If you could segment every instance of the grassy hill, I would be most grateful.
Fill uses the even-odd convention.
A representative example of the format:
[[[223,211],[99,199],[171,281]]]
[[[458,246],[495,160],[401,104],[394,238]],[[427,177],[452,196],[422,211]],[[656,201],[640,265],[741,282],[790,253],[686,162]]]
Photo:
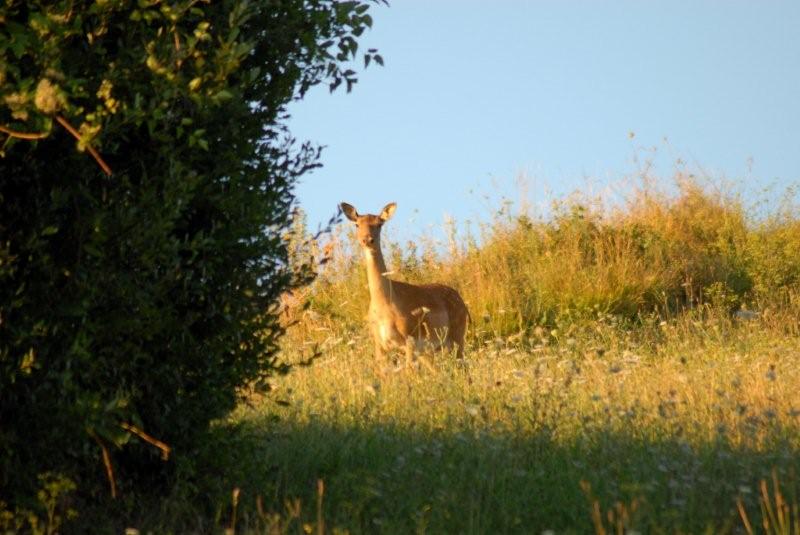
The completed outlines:
[[[450,229],[448,243],[440,244],[421,238],[406,245],[383,244],[396,280],[448,282],[459,289],[473,313],[465,362],[444,354],[428,355],[423,366],[398,359],[375,360],[364,319],[369,300],[364,267],[347,225],[340,228],[326,243],[305,242],[301,231],[295,238],[297,255],[327,256],[317,281],[303,294],[286,298],[284,314],[289,328],[281,358],[290,363],[314,362],[273,381],[266,394],[252,393],[229,422],[220,422],[220,447],[207,457],[209,479],[200,486],[220,489],[207,499],[216,512],[213,522],[193,517],[194,507],[179,496],[142,524],[204,530],[225,528],[246,533],[793,533],[800,531],[800,321],[800,216],[788,201],[757,217],[736,197],[679,175],[671,194],[643,185],[617,206],[579,196],[555,202],[548,217],[515,212],[504,206],[472,233]]]

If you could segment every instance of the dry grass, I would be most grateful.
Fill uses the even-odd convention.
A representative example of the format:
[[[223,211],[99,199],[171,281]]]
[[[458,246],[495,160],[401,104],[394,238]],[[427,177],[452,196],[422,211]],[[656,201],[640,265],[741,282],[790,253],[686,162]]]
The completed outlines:
[[[676,193],[670,196],[648,185],[633,193],[626,203],[611,209],[601,201],[577,197],[556,204],[550,218],[510,212],[504,205],[475,237],[450,227],[446,245],[423,240],[406,246],[385,245],[390,265],[404,280],[444,280],[459,286],[475,317],[467,360],[459,363],[449,355],[432,355],[432,366],[404,366],[393,360],[375,361],[363,319],[369,298],[360,258],[344,228],[329,245],[330,261],[306,295],[310,309],[289,311],[297,321],[285,339],[284,360],[299,362],[320,350],[319,360],[273,382],[273,392],[242,406],[234,419],[262,442],[255,450],[264,464],[234,483],[260,505],[242,512],[244,531],[287,533],[296,529],[370,533],[588,533],[741,533],[796,520],[800,439],[800,339],[798,333],[800,242],[796,212],[786,206],[773,216],[754,220],[737,198],[678,176]],[[763,481],[780,482],[782,494],[765,494]]]
[[[490,220],[480,225],[477,236],[468,228],[460,229],[453,221],[445,230],[445,244],[424,237],[403,247],[391,241],[383,247],[395,277],[411,281],[444,280],[460,289],[477,322],[471,333],[480,340],[516,335],[530,336],[537,327],[550,328],[607,313],[632,321],[652,313],[667,318],[682,310],[706,303],[731,311],[744,306],[800,311],[800,215],[789,201],[769,215],[755,218],[733,192],[698,183],[696,179],[677,175],[673,194],[659,190],[654,180],[647,181],[614,207],[602,199],[575,194],[565,200],[555,200],[546,218],[503,201]],[[348,224],[338,228],[327,248],[333,255],[309,293],[312,318],[333,322],[329,327],[354,329],[361,325],[368,295],[362,262]]]
[[[759,481],[774,472],[787,489],[798,489],[800,432],[800,339],[783,337],[760,322],[737,323],[719,318],[692,319],[688,316],[653,326],[651,333],[633,336],[605,316],[557,343],[522,346],[518,340],[496,340],[473,350],[464,367],[445,354],[434,359],[433,371],[375,361],[364,337],[328,339],[322,359],[277,381],[272,397],[242,408],[236,418],[254,431],[269,426],[270,442],[261,450],[273,472],[272,480],[257,482],[248,492],[274,497],[271,505],[280,511],[282,501],[291,497],[309,505],[305,522],[313,526],[314,482],[322,479],[326,484],[325,523],[352,532],[540,532],[546,530],[581,533],[591,529],[594,508],[611,511],[617,525],[625,512],[625,525],[640,532],[725,532],[741,525],[736,499],[751,516],[759,519]],[[592,501],[588,505],[580,482],[591,485]],[[258,517],[249,517],[253,531],[259,531]]]
[[[405,359],[376,361],[364,319],[369,299],[364,270],[347,226],[340,227],[327,244],[305,243],[301,227],[293,244],[297,256],[326,254],[329,259],[313,286],[285,301],[289,329],[280,359],[300,363],[319,353],[315,362],[273,380],[268,395],[253,394],[219,430],[219,446],[194,460],[207,466],[208,481],[190,484],[221,491],[207,497],[216,511],[213,521],[195,516],[197,508],[179,494],[148,522],[159,531],[209,531],[222,528],[239,533],[695,533],[797,533],[800,454],[800,215],[790,202],[756,219],[736,196],[680,176],[671,195],[647,183],[616,206],[580,195],[556,203],[548,216],[515,212],[505,203],[475,232],[449,224],[445,244],[423,239],[408,244],[386,243],[383,248],[395,277],[411,281],[445,281],[461,289],[474,317],[465,362],[448,355],[429,355],[430,366],[400,365]]]

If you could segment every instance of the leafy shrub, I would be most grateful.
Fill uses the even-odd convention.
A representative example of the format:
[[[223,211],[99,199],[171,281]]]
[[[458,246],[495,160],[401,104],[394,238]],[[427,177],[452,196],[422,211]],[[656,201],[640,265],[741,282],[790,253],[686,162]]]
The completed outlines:
[[[191,476],[191,455],[211,422],[233,408],[238,388],[274,372],[276,341],[283,331],[273,312],[279,293],[300,281],[290,268],[282,232],[287,228],[296,178],[318,164],[319,149],[294,143],[285,127],[286,104],[320,82],[351,87],[356,75],[344,65],[357,54],[356,38],[372,23],[365,4],[327,0],[292,0],[285,2],[70,2],[6,2],[0,9],[0,115],[3,156],[0,160],[0,500],[25,508],[36,500],[37,474],[53,472],[75,481],[81,498],[156,488],[176,466]],[[178,464],[162,463],[169,456],[179,457]]]

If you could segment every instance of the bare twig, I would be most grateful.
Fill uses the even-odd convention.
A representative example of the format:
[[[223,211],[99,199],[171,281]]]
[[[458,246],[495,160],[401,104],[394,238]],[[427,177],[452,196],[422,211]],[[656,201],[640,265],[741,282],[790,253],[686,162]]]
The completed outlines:
[[[182,66],[183,60],[180,58],[181,46],[180,38],[176,27],[173,27],[173,37],[176,54],[176,65],[179,70]]]
[[[11,137],[28,140],[35,140],[42,139],[48,136],[49,134],[48,132],[36,133],[26,133],[12,130],[0,125],[0,132],[6,134]]]
[[[112,174],[112,170],[95,149],[91,145],[87,144],[87,149],[92,156],[105,173],[110,177]],[[64,117],[58,115],[54,117],[69,133],[79,141],[80,141],[81,137],[79,133]]]
[[[106,470],[106,474],[109,481],[112,498],[116,499],[117,495],[117,489],[111,459],[108,450],[99,437],[92,433],[92,436],[101,448],[104,465]]]
[[[120,426],[127,431],[132,433],[159,449],[161,450],[163,460],[168,460],[171,450],[169,446],[163,442],[147,434],[147,433],[135,426],[126,422],[121,422]]]

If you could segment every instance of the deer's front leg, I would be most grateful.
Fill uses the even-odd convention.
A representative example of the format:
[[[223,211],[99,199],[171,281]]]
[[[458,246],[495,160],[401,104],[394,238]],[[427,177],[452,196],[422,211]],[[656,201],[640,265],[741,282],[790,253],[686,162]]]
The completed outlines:
[[[380,338],[378,334],[373,333],[373,337],[375,352],[375,358],[378,360],[383,360],[385,357],[385,352]]]
[[[407,365],[411,364],[413,360],[415,360],[414,354],[416,342],[413,336],[407,335],[405,342],[405,347],[406,361]]]
[[[368,318],[369,329],[373,339],[375,351],[375,359],[383,359],[385,356],[381,335],[379,322],[375,315],[373,310],[370,311]]]

